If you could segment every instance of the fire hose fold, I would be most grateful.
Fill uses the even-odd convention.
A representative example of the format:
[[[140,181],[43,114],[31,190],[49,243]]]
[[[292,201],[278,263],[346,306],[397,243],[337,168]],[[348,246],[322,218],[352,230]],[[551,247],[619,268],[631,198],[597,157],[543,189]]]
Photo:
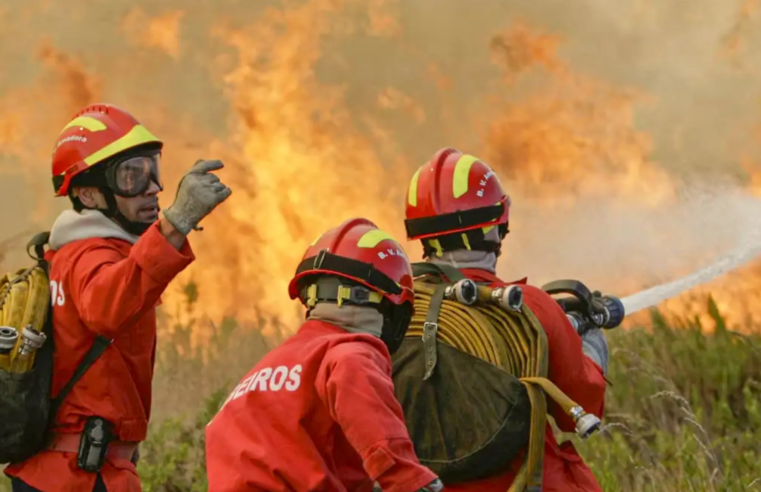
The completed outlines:
[[[0,280],[0,369],[12,373],[24,373],[30,371],[34,365],[36,352],[47,339],[43,329],[50,303],[49,283],[45,273],[39,266],[3,276]]]

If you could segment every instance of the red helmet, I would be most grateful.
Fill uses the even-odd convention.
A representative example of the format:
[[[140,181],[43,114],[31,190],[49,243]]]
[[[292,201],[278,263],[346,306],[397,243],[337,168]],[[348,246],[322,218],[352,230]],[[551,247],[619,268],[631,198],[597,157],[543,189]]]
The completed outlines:
[[[499,243],[484,240],[485,235],[497,225],[500,239],[507,235],[510,200],[493,169],[476,157],[464,154],[453,148],[445,148],[436,152],[430,161],[419,168],[413,176],[408,187],[405,225],[408,239],[423,239],[426,257],[435,251],[438,255],[443,251],[457,249],[474,249],[499,252]]]
[[[164,144],[126,111],[108,104],[97,104],[89,106],[78,112],[59,134],[52,156],[52,178],[56,196],[67,196],[72,178],[93,166],[127,150],[148,144],[155,144],[159,150]]]
[[[289,286],[290,299],[300,298],[301,302],[311,309],[317,301],[334,301],[340,306],[343,302],[376,307],[383,317],[383,325],[380,337],[392,355],[400,347],[408,328],[414,309],[413,281],[411,264],[402,247],[394,238],[367,219],[355,218],[346,221],[339,226],[326,232],[308,247]],[[335,276],[349,280],[348,285],[323,284],[319,279],[310,284],[311,279],[320,274]]]
[[[303,291],[305,277],[317,274],[324,274],[340,276],[359,283],[367,287],[395,305],[414,302],[412,271],[410,263],[401,245],[389,234],[377,228],[375,224],[367,219],[355,218],[346,221],[339,226],[324,233],[308,247],[289,286],[290,299],[300,297],[303,303],[307,305],[307,299]]]

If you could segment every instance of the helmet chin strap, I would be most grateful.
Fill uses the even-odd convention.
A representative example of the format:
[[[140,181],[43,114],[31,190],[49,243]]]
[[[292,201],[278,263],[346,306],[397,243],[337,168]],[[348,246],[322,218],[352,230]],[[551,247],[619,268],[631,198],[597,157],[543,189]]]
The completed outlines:
[[[134,235],[139,236],[143,235],[150,227],[153,224],[149,222],[137,222],[128,220],[121,212],[118,207],[113,191],[106,187],[100,187],[101,192],[105,198],[107,206],[107,209],[97,209],[107,217],[114,220],[127,232]]]

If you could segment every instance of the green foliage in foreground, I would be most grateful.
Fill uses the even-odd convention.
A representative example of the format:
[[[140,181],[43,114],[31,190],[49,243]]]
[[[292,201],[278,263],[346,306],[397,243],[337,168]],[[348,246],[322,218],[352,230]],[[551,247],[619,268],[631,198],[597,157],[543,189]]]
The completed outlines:
[[[584,442],[573,438],[577,448],[592,468],[606,491],[761,491],[761,329],[753,335],[740,335],[727,330],[713,302],[709,300],[708,308],[715,322],[715,334],[704,335],[697,321],[686,321],[670,326],[654,311],[652,327],[607,333],[612,352],[604,431]],[[240,330],[231,319],[214,328],[212,339],[205,350],[191,351],[186,337],[196,324],[189,310],[164,341],[156,378],[156,417],[151,425],[148,441],[142,445],[142,458],[139,468],[146,492],[205,491],[203,428],[239,378],[274,344],[254,330]],[[261,320],[270,325],[276,320]]]

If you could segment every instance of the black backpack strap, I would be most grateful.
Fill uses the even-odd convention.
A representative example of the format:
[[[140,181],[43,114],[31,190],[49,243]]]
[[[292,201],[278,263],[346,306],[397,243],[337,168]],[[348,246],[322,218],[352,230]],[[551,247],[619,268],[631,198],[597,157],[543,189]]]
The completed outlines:
[[[50,416],[50,422],[54,421],[63,402],[76,383],[97,360],[105,351],[110,346],[111,341],[100,335],[98,335],[88,351],[76,369],[72,377],[61,390],[58,395],[51,403]]]
[[[416,277],[424,275],[444,276],[452,282],[456,282],[466,278],[458,269],[450,265],[444,264],[438,264],[426,262],[418,262],[412,264],[413,276]]]
[[[27,253],[34,260],[48,273],[48,265],[44,258],[44,246],[49,243],[50,232],[45,231],[37,234],[28,242],[26,247]],[[30,251],[33,247],[35,256]]]

